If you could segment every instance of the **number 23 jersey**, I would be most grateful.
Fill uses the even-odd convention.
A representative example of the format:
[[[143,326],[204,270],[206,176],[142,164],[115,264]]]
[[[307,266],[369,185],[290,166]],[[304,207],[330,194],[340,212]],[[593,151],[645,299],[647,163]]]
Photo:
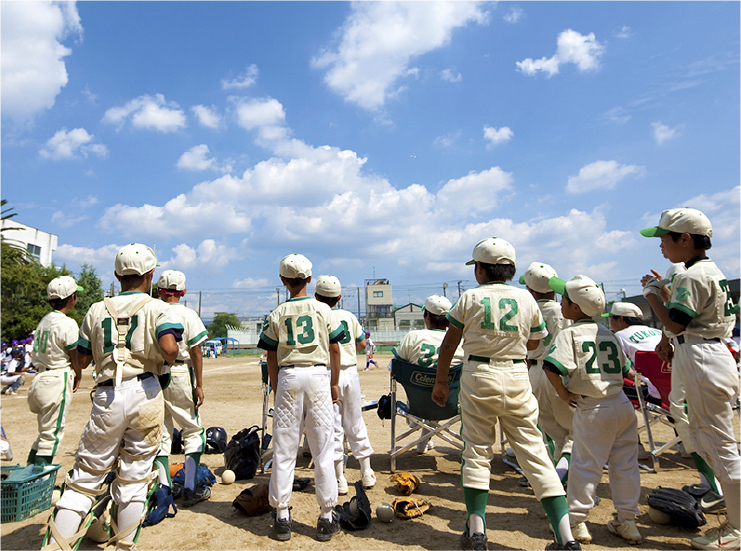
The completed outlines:
[[[611,331],[592,320],[580,320],[562,331],[557,335],[544,361],[550,363],[557,368],[560,374],[566,378],[564,384],[571,393],[595,398],[611,396],[623,391],[623,373],[630,369],[622,348]]]
[[[528,291],[499,282],[490,282],[464,292],[447,316],[452,325],[463,331],[463,350],[466,356],[473,355],[494,358],[500,360],[524,360],[527,354],[527,341],[544,339],[548,333],[540,310],[535,300]]]

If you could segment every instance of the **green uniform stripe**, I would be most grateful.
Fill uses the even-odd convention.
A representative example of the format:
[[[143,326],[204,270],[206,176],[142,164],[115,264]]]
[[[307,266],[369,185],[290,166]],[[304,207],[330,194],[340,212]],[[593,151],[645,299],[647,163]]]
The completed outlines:
[[[88,350],[91,350],[91,343],[87,340],[80,336],[77,341],[77,345],[82,347]]]
[[[192,346],[198,342],[202,339],[208,336],[208,332],[209,331],[205,330],[204,331],[198,334],[198,335],[187,341],[188,346]]]
[[[545,320],[538,326],[530,329],[531,333],[540,332],[544,329],[546,328]]]
[[[196,423],[200,428],[199,438],[201,442],[200,448],[201,452],[205,452],[206,448],[206,443],[205,430],[201,422],[198,408],[196,407],[197,401],[197,397],[195,392],[196,384],[196,380],[193,365],[188,366],[191,387],[192,391],[192,398],[194,407],[195,419]],[[196,468],[198,467],[199,463],[197,460],[196,464]],[[183,446],[185,446],[185,442],[183,442]]]
[[[67,351],[69,351],[77,347],[78,343],[78,341],[75,341],[75,342],[69,345],[64,348]]]
[[[459,321],[452,317],[450,313],[448,313],[447,315],[446,313],[446,318],[450,323],[451,324],[457,328],[462,330],[465,326],[460,322]]]
[[[60,442],[59,436],[59,432],[63,426],[65,414],[65,410],[67,397],[66,393],[69,379],[68,377],[63,377],[64,383],[62,395],[62,399],[54,433],[54,445],[52,449],[51,456],[53,457],[56,453],[58,446]]]
[[[259,339],[263,341],[267,344],[271,346],[278,346],[279,342],[270,338],[264,332],[260,335]]]
[[[561,375],[566,376],[568,376],[568,370],[559,362],[552,357],[551,356],[547,356],[544,360],[544,362],[548,362],[555,366],[559,371]]]
[[[683,304],[679,303],[670,303],[668,307],[670,310],[675,309],[683,312],[688,315],[692,318],[696,318],[698,314],[693,310],[687,306]]]
[[[336,338],[342,333],[344,332],[344,328],[341,324],[338,328],[331,332],[329,336],[329,340],[331,341]]]

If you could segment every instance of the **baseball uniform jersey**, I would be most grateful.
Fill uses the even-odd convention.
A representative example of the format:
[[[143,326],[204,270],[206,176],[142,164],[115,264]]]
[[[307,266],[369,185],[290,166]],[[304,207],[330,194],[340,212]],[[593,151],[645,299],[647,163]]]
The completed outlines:
[[[626,355],[630,360],[633,365],[635,362],[635,355],[637,351],[654,351],[660,340],[662,334],[661,330],[641,325],[632,325],[624,329],[614,333],[617,339]]]
[[[439,350],[446,333],[446,330],[432,329],[417,330],[410,331],[406,334],[398,345],[391,350],[395,357],[420,366],[435,369],[437,365]],[[461,364],[464,359],[464,352],[460,345],[455,352],[451,365]]]

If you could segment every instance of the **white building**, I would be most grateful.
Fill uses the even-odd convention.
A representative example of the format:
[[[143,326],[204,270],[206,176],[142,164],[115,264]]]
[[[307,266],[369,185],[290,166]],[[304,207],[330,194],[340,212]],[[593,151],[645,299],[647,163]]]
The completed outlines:
[[[30,257],[34,259],[45,267],[51,265],[53,251],[57,249],[58,239],[57,235],[48,233],[12,220],[2,220],[3,235],[3,239],[20,245],[28,252]]]

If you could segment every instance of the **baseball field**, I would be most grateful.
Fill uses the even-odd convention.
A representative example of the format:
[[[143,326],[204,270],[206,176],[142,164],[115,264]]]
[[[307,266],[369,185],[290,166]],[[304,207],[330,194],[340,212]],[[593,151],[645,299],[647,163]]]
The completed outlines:
[[[184,550],[274,549],[458,549],[465,518],[459,471],[459,451],[438,438],[435,449],[422,456],[411,450],[397,459],[397,471],[411,471],[420,478],[421,484],[415,495],[430,502],[431,508],[422,517],[405,521],[396,519],[387,524],[374,519],[368,529],[357,532],[341,532],[328,543],[319,543],[315,538],[318,509],[312,485],[292,495],[293,537],[289,542],[279,542],[271,538],[271,515],[247,518],[232,507],[232,501],[246,487],[269,480],[269,473],[259,474],[252,480],[225,485],[218,482],[213,486],[211,499],[189,508],[179,508],[177,515],[143,531],[138,543],[138,549]],[[543,549],[552,538],[545,514],[529,488],[519,485],[520,475],[502,462],[498,444],[492,465],[491,488],[486,520],[490,549]],[[260,423],[262,406],[261,375],[257,358],[220,358],[204,360],[204,383],[206,399],[200,413],[205,427],[222,426],[230,437],[240,429]],[[695,532],[669,526],[656,525],[649,520],[646,496],[650,490],[659,486],[678,488],[700,480],[689,459],[684,459],[675,451],[662,455],[660,473],[642,472],[639,529],[644,537],[641,549],[690,549],[689,539]],[[36,421],[26,403],[30,378],[16,396],[2,396],[2,424],[12,444],[14,460],[2,465],[25,464],[27,453],[36,435]],[[389,477],[390,421],[380,421],[374,410],[364,413],[374,451],[372,463],[378,479],[377,485],[367,492],[373,511],[380,502],[391,502],[399,495]],[[55,461],[62,464],[57,483],[72,466],[78,441],[91,409],[89,394],[94,382],[88,370],[71,406],[65,437]],[[601,500],[586,522],[595,540],[586,549],[611,549],[627,547],[626,542],[608,532],[606,524],[612,517],[613,508],[606,470],[597,492]],[[40,549],[48,511],[20,522],[2,524],[2,549]],[[365,401],[375,400],[389,391],[389,375],[386,369],[379,368],[359,373]],[[208,454],[202,460],[218,478],[224,467],[222,454]],[[352,483],[360,478],[357,461],[350,457],[346,474],[351,487],[349,496],[340,497],[341,504],[353,495]],[[308,468],[310,458],[298,457],[296,476],[313,478],[313,471]],[[653,436],[661,443],[674,436],[667,427],[659,426]],[[103,549],[101,545],[85,539],[79,549]],[[375,355],[379,365],[386,366],[391,356]],[[711,515],[708,519],[708,527],[718,526],[719,519]],[[183,461],[183,456],[172,456],[171,462]]]

